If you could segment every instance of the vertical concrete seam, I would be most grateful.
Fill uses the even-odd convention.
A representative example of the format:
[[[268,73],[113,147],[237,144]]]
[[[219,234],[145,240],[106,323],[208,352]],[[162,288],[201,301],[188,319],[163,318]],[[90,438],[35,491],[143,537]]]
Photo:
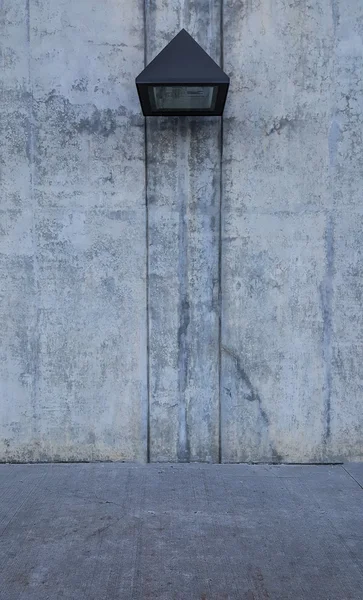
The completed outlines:
[[[27,144],[27,155],[29,166],[30,192],[30,198],[32,214],[32,239],[33,261],[33,267],[35,294],[35,320],[31,344],[32,348],[31,353],[33,384],[31,396],[32,406],[32,422],[31,429],[35,435],[39,435],[39,425],[38,416],[36,408],[38,397],[39,365],[39,273],[37,252],[36,223],[36,204],[34,192],[34,108],[32,81],[31,48],[31,29],[30,0],[26,0],[27,53],[28,71],[28,79],[27,83],[28,93],[28,121]]]
[[[219,398],[218,402],[219,410],[219,427],[218,460],[221,464],[223,459],[222,452],[222,395],[221,391],[222,387],[222,209],[223,187],[223,154],[224,130],[223,115],[221,116],[220,139],[220,183],[219,206],[219,229],[218,252],[218,268],[219,288],[218,292],[219,298],[218,304],[219,314],[219,332],[218,336],[219,340],[218,357],[218,367],[219,371],[218,375],[219,387]],[[224,67],[224,36],[223,32],[224,26],[224,0],[221,0],[220,13],[220,65],[223,70]]]
[[[148,129],[146,116],[144,118],[144,140],[145,196],[145,208],[146,230],[146,342],[147,346],[146,367],[147,371],[146,376],[146,394],[147,398],[146,409],[146,457],[147,463],[150,463],[150,309],[149,294],[150,290],[149,281],[149,215],[148,192]],[[147,67],[147,32],[148,0],[144,0],[144,67]]]
[[[331,207],[327,212],[326,218],[325,241],[326,264],[325,275],[320,290],[322,316],[323,320],[322,346],[322,350],[324,369],[324,386],[323,391],[324,419],[323,446],[327,454],[327,445],[331,437],[331,419],[332,387],[333,375],[332,368],[333,352],[332,347],[333,325],[333,298],[334,290],[333,286],[334,268],[334,219]],[[329,169],[330,167],[330,188],[332,199],[334,198],[334,173],[336,161],[336,156],[341,133],[339,124],[336,118],[336,108],[333,106],[333,114],[328,135]],[[336,31],[339,21],[339,15],[338,6],[335,0],[332,0],[331,4],[332,10],[332,18],[335,44]],[[335,63],[333,66],[335,79]]]
[[[183,462],[190,462],[190,453],[188,429],[188,405],[186,395],[188,384],[188,330],[190,322],[190,306],[188,284],[188,204],[189,174],[188,155],[190,140],[190,122],[188,117],[177,117],[178,146],[179,146],[177,165],[178,173],[179,232],[179,316],[178,339],[178,380],[179,402],[179,420],[178,461]]]

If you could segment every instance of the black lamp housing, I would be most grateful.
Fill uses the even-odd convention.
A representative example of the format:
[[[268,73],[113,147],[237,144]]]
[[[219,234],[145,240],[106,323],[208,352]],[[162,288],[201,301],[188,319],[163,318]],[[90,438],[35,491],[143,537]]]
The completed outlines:
[[[136,84],[144,116],[221,116],[223,112],[230,82],[229,78],[215,62],[187,32],[184,28],[153,60],[136,79]]]

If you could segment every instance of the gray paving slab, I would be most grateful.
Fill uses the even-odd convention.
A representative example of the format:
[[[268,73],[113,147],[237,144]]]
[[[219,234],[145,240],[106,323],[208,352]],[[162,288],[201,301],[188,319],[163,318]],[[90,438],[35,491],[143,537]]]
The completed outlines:
[[[144,465],[103,463],[91,464],[0,465],[0,600],[92,599],[215,600],[362,600],[363,582],[363,489],[344,467],[237,465]],[[360,470],[354,465],[349,465],[349,471]]]

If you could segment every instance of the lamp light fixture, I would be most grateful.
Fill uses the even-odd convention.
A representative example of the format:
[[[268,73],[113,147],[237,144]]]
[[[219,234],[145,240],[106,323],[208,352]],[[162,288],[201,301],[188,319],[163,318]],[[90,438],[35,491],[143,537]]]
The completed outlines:
[[[223,114],[224,108],[229,86],[229,78],[215,62],[187,32],[184,28],[153,60],[136,79],[136,84],[144,116],[218,116]]]

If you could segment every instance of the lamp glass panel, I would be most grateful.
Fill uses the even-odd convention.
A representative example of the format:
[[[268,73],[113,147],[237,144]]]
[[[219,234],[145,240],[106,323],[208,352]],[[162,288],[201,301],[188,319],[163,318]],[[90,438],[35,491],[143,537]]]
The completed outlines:
[[[154,86],[149,89],[149,93],[152,109],[158,111],[193,111],[208,110],[213,111],[215,108],[217,93],[217,86]]]

